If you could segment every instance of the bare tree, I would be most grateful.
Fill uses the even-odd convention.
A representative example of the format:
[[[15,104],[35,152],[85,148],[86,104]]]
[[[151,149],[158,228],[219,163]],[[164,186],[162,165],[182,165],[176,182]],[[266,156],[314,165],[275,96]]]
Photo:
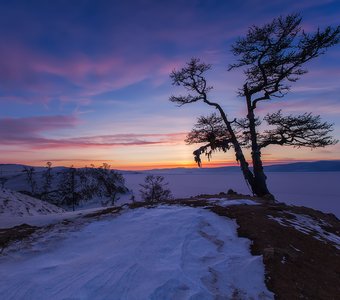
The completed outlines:
[[[180,70],[172,72],[170,76],[174,85],[182,86],[189,92],[187,95],[171,96],[169,100],[180,105],[202,101],[217,110],[218,114],[213,114],[207,117],[200,117],[194,128],[189,134],[186,140],[188,144],[199,143],[205,143],[194,152],[196,162],[201,165],[201,154],[206,154],[209,159],[214,151],[226,151],[232,148],[235,152],[236,159],[239,163],[245,179],[251,188],[253,194],[274,200],[273,195],[268,190],[261,157],[262,148],[272,145],[286,145],[296,147],[323,147],[337,143],[329,134],[333,130],[332,125],[321,121],[319,116],[314,116],[308,113],[297,116],[283,116],[281,111],[267,115],[261,120],[255,113],[258,105],[274,98],[281,98],[288,93],[291,85],[307,72],[304,66],[308,61],[312,60],[325,53],[327,49],[339,43],[340,25],[335,28],[329,27],[323,30],[318,29],[315,33],[306,33],[301,28],[301,17],[297,14],[293,14],[286,17],[280,17],[261,27],[255,26],[250,27],[246,36],[237,40],[232,47],[232,52],[236,58],[236,63],[229,65],[229,71],[241,67],[245,76],[244,85],[238,90],[238,95],[244,99],[247,113],[244,119],[230,118],[220,104],[209,99],[209,92],[213,89],[208,84],[204,73],[211,69],[211,65],[203,63],[198,59],[194,58],[184,67]],[[251,148],[251,160],[253,167],[252,171],[244,154],[244,148]],[[268,129],[260,133],[258,127],[263,120],[269,125]]]
[[[140,184],[141,188],[140,192],[142,199],[146,202],[152,203],[161,201],[165,200],[169,200],[173,198],[171,191],[167,188],[165,187],[169,184],[164,182],[164,178],[165,177],[161,176],[147,175],[149,176],[146,176],[144,184]]]
[[[21,171],[24,172],[26,175],[26,180],[28,183],[31,189],[31,195],[33,195],[34,196],[36,191],[37,183],[34,177],[35,177],[35,169],[34,167],[30,167],[24,166],[24,169]]]
[[[58,186],[58,190],[62,200],[62,203],[67,205],[68,206],[72,206],[72,210],[74,211],[76,206],[79,204],[80,198],[80,194],[77,188],[78,184],[76,174],[77,176],[77,169],[72,166],[70,168],[66,168],[66,169],[62,171],[59,182]]]
[[[3,175],[3,171],[4,170],[0,169],[0,184],[1,188],[4,188],[5,184],[8,180],[8,178],[4,176]]]
[[[123,176],[119,173],[115,171],[110,169],[110,165],[106,163],[103,163],[103,164],[100,168],[96,169],[96,175],[98,183],[103,189],[103,194],[104,196],[109,198],[112,206],[113,205],[114,205],[117,200],[119,200],[119,194],[121,194],[126,193],[127,189],[125,187],[125,180]]]
[[[42,175],[43,175],[43,188],[42,199],[46,200],[47,202],[49,199],[49,194],[51,191],[53,177],[52,172],[52,162],[49,162],[49,160],[46,164],[46,168]]]

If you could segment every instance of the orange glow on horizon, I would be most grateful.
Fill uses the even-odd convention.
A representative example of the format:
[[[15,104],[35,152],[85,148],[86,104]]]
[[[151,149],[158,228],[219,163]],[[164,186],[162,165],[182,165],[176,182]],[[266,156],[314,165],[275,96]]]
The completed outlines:
[[[62,166],[69,167],[73,166],[77,168],[90,167],[100,167],[104,163],[109,164],[112,169],[131,171],[140,171],[154,169],[161,169],[184,168],[198,168],[197,164],[193,161],[171,162],[161,162],[135,163],[132,165],[123,164],[119,164],[118,165],[116,161],[104,160],[83,161],[79,160],[71,164],[69,160],[59,160],[54,163],[52,159],[53,168],[54,167]],[[204,168],[216,168],[221,167],[240,166],[236,162],[230,161],[220,161],[203,161],[202,166]],[[289,160],[269,159],[263,161],[264,166],[280,164],[285,164],[299,162],[309,162],[316,161],[319,159],[303,160]],[[38,167],[45,166],[47,161],[41,162],[28,162],[30,161],[21,164],[34,166]]]

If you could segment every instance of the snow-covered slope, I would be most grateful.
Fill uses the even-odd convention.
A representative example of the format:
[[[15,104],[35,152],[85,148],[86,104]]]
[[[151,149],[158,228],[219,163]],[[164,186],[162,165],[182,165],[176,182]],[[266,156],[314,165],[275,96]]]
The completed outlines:
[[[76,169],[74,181],[75,185],[75,192],[82,197],[77,198],[76,210],[81,210],[112,205],[113,198],[109,194],[113,188],[113,181],[115,181],[115,186],[117,190],[115,194],[115,204],[122,204],[128,202],[131,196],[126,189],[123,182],[118,175],[116,176],[108,170],[103,171],[103,168],[84,168],[80,169]],[[23,168],[30,166],[16,165],[0,165],[0,179],[2,179],[0,186],[15,191],[23,191],[38,198],[46,192],[45,188],[46,184],[46,177],[47,167],[34,167],[31,181]],[[49,196],[48,202],[62,207],[66,210],[73,210],[73,206],[69,201],[65,201],[65,189],[63,192],[62,187],[66,185],[70,182],[70,173],[66,174],[71,168],[59,167],[54,167],[50,169],[50,174],[48,186]],[[69,194],[67,198],[73,198]]]
[[[65,211],[63,209],[51,204],[17,192],[6,189],[0,189],[0,218],[11,217],[19,217],[34,216],[51,214],[56,213],[61,213]]]
[[[78,231],[72,231],[69,235],[56,229],[31,245],[31,250],[0,258],[0,293],[4,299],[186,299],[273,299],[273,295],[267,289],[264,283],[264,268],[261,256],[252,256],[249,251],[249,240],[237,237],[235,222],[203,209],[173,206],[161,206],[151,209],[142,208],[126,211],[113,218],[90,223]]]

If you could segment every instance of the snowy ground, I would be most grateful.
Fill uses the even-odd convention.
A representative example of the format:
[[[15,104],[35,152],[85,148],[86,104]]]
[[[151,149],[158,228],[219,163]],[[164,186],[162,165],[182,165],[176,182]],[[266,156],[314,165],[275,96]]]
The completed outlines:
[[[268,184],[272,193],[276,196],[277,200],[289,204],[301,206],[305,206],[320,210],[327,213],[333,213],[340,219],[340,172],[300,173],[277,173],[271,172],[267,174],[268,176]],[[210,173],[204,174],[172,174],[166,171],[163,175],[169,183],[169,187],[176,198],[194,196],[200,194],[215,194],[223,191],[225,192],[230,188],[240,193],[250,194],[249,188],[247,187],[241,174],[232,172],[223,174]],[[124,174],[126,181],[126,186],[134,191],[137,200],[139,196],[140,183],[143,183],[146,174]]]
[[[249,252],[249,240],[237,237],[235,222],[199,208],[161,206],[153,209],[143,208],[125,211],[116,217],[90,223],[80,230],[66,233],[55,230],[32,244],[29,249],[8,253],[0,259],[0,294],[3,299],[216,299],[273,299],[273,295],[264,286],[264,269],[261,256],[252,256]],[[55,237],[60,234],[61,240]]]

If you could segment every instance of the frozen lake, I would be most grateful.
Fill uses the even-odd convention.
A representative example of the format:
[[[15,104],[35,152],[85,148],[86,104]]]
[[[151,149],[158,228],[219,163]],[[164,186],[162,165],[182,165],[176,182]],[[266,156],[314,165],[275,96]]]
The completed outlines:
[[[331,172],[309,173],[305,172],[299,173],[294,172],[290,173],[279,173],[272,172],[267,173],[269,189],[275,196],[278,201],[299,206],[305,206],[320,210],[327,213],[333,213],[340,219],[340,172]],[[230,188],[240,193],[251,194],[250,190],[245,183],[241,173],[212,173],[202,174],[177,174],[165,173],[160,175],[165,177],[174,196],[177,198],[194,196],[200,194],[215,194],[221,192],[225,192]],[[127,187],[133,190],[137,200],[139,198],[139,184],[143,183],[144,179],[147,174],[124,174]]]

